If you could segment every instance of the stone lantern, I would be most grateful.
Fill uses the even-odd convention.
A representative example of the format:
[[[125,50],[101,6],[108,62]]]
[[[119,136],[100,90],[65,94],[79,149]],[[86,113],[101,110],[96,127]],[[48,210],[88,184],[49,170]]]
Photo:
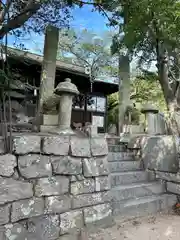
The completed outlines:
[[[147,133],[150,134],[156,134],[157,132],[156,133],[157,118],[157,114],[159,111],[156,107],[150,104],[145,104],[143,108],[141,110],[142,113],[146,115],[145,116],[147,121]]]
[[[58,124],[57,128],[53,129],[50,131],[51,133],[62,134],[74,134],[74,133],[70,127],[71,123],[72,105],[73,97],[78,94],[79,94],[79,92],[76,86],[72,83],[71,84],[71,79],[67,78],[66,78],[64,82],[59,83],[54,92],[55,94],[60,96],[59,109],[58,120]]]

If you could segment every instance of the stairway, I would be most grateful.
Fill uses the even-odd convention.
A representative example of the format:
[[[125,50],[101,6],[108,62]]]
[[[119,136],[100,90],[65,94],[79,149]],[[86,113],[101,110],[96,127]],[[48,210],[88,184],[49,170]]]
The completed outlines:
[[[154,213],[171,208],[176,202],[176,197],[177,196],[165,193],[165,187],[163,183],[156,180],[154,175],[152,172],[148,172],[143,169],[141,162],[134,159],[133,153],[129,151],[122,145],[109,145],[109,154],[108,158],[110,171],[112,204],[113,215],[123,217],[135,217],[142,216]]]

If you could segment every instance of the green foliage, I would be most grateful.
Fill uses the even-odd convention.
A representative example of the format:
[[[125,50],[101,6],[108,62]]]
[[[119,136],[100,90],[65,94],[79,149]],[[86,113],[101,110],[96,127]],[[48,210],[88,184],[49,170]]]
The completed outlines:
[[[126,113],[126,117],[130,111],[131,115],[131,120],[133,124],[137,124],[139,122],[140,116],[141,115],[140,110],[143,104],[147,102],[157,106],[160,111],[165,113],[167,110],[166,105],[161,87],[158,81],[158,77],[157,75],[153,73],[145,72],[142,76],[137,76],[133,81],[132,79],[131,90],[131,97],[130,97],[132,101],[135,105],[135,108],[128,108]],[[108,123],[111,124],[117,124],[118,120],[118,112],[119,106],[118,108],[119,100],[118,93],[114,93],[108,97]]]
[[[63,60],[67,60],[68,56],[71,62],[78,65],[87,66],[91,69],[91,75],[92,79],[93,79],[103,72],[107,73],[105,74],[116,75],[117,77],[117,68],[111,67],[114,63],[115,57],[112,57],[110,49],[110,45],[112,37],[109,32],[104,33],[103,38],[98,36],[94,33],[85,29],[76,33],[73,29],[69,30],[64,30],[60,32],[59,49],[59,58]]]
[[[116,10],[119,5],[123,6],[117,11],[113,10],[113,20],[120,16],[125,18],[125,25],[123,21],[120,25],[118,20],[115,24],[119,24],[121,29],[124,33],[124,37],[120,39],[119,37],[119,33],[114,36],[113,47],[112,45],[113,52],[117,52],[122,48],[126,47],[132,55],[141,55],[140,64],[144,62],[152,61],[157,59],[156,52],[156,42],[157,38],[163,43],[166,48],[170,50],[176,46],[179,46],[180,36],[180,2],[177,0],[141,0],[137,1],[135,0],[131,0],[125,1],[121,0],[120,2],[114,1],[115,7]]]
[[[146,75],[138,76],[132,83],[131,89],[132,87],[131,96],[131,100],[137,105],[141,105],[147,102],[152,103],[152,104],[157,106],[157,108],[162,112],[167,112],[165,100],[163,94],[161,87],[158,81],[158,76],[155,74],[145,74]]]

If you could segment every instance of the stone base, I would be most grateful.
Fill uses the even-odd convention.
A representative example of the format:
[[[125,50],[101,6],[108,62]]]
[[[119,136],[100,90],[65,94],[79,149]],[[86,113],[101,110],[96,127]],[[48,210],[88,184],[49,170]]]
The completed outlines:
[[[42,120],[42,124],[44,125],[53,126],[57,126],[58,124],[58,115],[44,114],[43,113]]]
[[[60,135],[75,135],[76,133],[70,128],[66,129],[62,129],[58,127],[52,127],[54,128],[50,128],[48,132],[53,134]]]
[[[55,126],[51,125],[41,125],[40,128],[40,132],[43,132],[47,133],[51,131],[51,130],[55,128]]]

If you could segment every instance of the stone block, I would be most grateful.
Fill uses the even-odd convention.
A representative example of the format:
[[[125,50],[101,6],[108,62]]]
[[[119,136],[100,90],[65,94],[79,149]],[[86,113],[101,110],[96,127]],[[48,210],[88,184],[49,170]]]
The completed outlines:
[[[45,212],[48,213],[62,213],[68,211],[71,207],[71,198],[69,196],[63,195],[65,196],[54,196],[46,197],[45,200]]]
[[[70,234],[72,235],[66,234],[61,236],[56,240],[79,240],[79,234],[78,233],[76,234],[75,232],[74,234]]]
[[[48,137],[44,137],[43,142],[43,153],[48,154],[56,155],[60,155],[63,156],[68,155],[69,149],[69,136],[50,136]]]
[[[52,126],[50,125],[54,126],[58,125],[58,115],[43,114],[43,123],[41,124],[45,125],[49,125]]]
[[[77,208],[81,208],[82,207],[96,205],[102,203],[109,202],[110,200],[110,193],[108,192],[99,192],[97,193],[85,194],[73,196],[72,201],[72,207],[73,209]]]
[[[5,227],[4,226],[0,226],[0,239],[2,240],[6,240],[7,238],[5,236]]]
[[[58,157],[51,157],[52,167],[53,165],[53,171],[55,174],[68,175],[75,175],[82,174],[82,163],[81,158],[77,158],[68,156],[60,156]]]
[[[127,161],[134,161],[134,154],[131,152],[109,152],[108,157],[108,161],[111,162],[115,162],[113,161],[119,162],[124,161],[122,162]]]
[[[92,156],[99,156],[108,155],[108,147],[107,142],[105,138],[91,138],[90,143]]]
[[[0,207],[0,225],[7,224],[9,222],[10,218],[10,211],[11,205],[9,204],[10,205],[5,205]]]
[[[40,151],[41,141],[41,137],[39,136],[33,135],[35,136],[30,135],[24,136],[24,135],[22,136],[17,136],[13,138],[13,150],[16,154],[25,155],[23,154],[34,153],[39,153]]]
[[[85,180],[85,177],[81,174],[77,174],[79,175],[72,175],[70,178],[71,183],[72,182],[81,181]]]
[[[141,162],[139,161],[113,161],[111,162],[110,160],[109,164],[109,168],[111,173],[116,172],[131,171],[140,170],[142,169],[141,164]]]
[[[131,199],[138,199],[142,197],[146,197],[156,195],[160,195],[164,193],[165,191],[165,184],[164,184],[159,181],[154,181],[152,182],[138,183],[134,185],[134,184],[125,185],[121,185],[116,188],[111,189],[111,196],[113,200],[113,202],[125,202]]]
[[[40,125],[40,132],[45,133],[51,132],[55,127],[56,126],[44,125]]]
[[[91,156],[90,149],[90,143],[89,138],[84,138],[76,137],[72,136],[70,140],[70,142],[71,152],[72,156],[79,157],[89,157]]]
[[[70,186],[71,186],[70,188],[71,194],[76,195],[86,193],[90,193],[95,192],[95,183],[94,179],[86,179],[82,181],[72,182]]]
[[[118,138],[117,143],[113,143],[108,144],[108,151],[111,152],[122,152],[126,151],[126,145],[123,144],[119,145],[120,143]],[[116,144],[117,145],[112,145],[112,144]],[[116,142],[116,140],[114,141]]]
[[[167,191],[172,193],[180,195],[180,184],[171,182],[167,182],[166,188],[167,186]]]
[[[19,173],[16,167],[14,170],[14,174],[12,176],[13,179],[18,180],[20,179]]]
[[[102,204],[95,206],[86,208],[83,210],[84,214],[84,221],[86,225],[90,224],[91,223],[95,223],[99,221],[102,221],[108,218],[109,217],[111,217],[112,213],[111,205],[108,203],[106,204]]]
[[[180,183],[180,173],[172,173],[164,172],[156,171],[156,178],[158,179],[162,179],[168,181],[176,182]]]
[[[30,198],[32,199],[28,199],[22,200],[12,203],[11,216],[11,222],[15,222],[24,219],[41,215],[44,213],[44,200],[41,198]]]
[[[0,155],[0,175],[2,176],[9,177],[13,175],[14,171],[14,169],[17,165],[17,161],[15,156],[11,154],[8,154],[4,155]]]
[[[69,187],[69,180],[67,177],[63,176],[55,176],[57,177],[42,178],[37,180],[35,187],[35,196],[39,197],[44,196],[52,196],[59,195],[63,194],[68,193]]]
[[[109,173],[109,169],[108,165],[107,156],[103,157],[101,157],[86,159],[88,158],[83,159],[83,172],[85,177],[91,177],[95,176],[108,175]]]
[[[56,240],[59,236],[60,228],[59,226],[60,224],[58,215],[45,215],[43,216],[29,219],[27,222],[28,231],[31,237],[30,240]]]
[[[144,163],[145,168],[152,170],[156,170],[166,172],[178,172],[179,167],[179,163],[178,161],[176,145],[173,136],[150,136],[152,137],[147,137],[143,144],[142,145],[142,159]]]
[[[30,178],[34,178],[47,177],[52,175],[52,169],[49,156],[37,154],[27,154],[29,155],[19,156],[18,161],[18,168],[20,173],[23,177],[28,179]]]
[[[110,188],[110,178],[107,176],[103,177],[105,176],[99,176],[101,177],[96,177],[95,180],[95,191],[98,191],[96,192],[100,191],[109,190]]]
[[[4,239],[2,240],[25,240],[27,238],[28,232],[27,232],[25,224],[17,223],[13,224],[8,224],[4,226]]]
[[[156,180],[154,179],[153,178],[153,172],[139,171],[131,171],[127,172],[122,172],[112,173],[111,176],[111,187],[113,187],[121,185],[126,185],[134,183],[138,183],[150,180]]]
[[[0,154],[4,154],[6,152],[5,149],[4,140],[1,136],[0,139]]]
[[[4,204],[5,203],[14,201],[22,199],[29,198],[33,196],[32,184],[30,183],[19,181],[13,179],[5,178],[1,178],[0,176],[0,204]]]
[[[80,229],[83,225],[83,215],[82,210],[77,210],[79,211],[74,211],[68,212],[61,214],[60,215],[60,234],[63,234],[61,235],[75,231],[77,231],[77,229]]]

